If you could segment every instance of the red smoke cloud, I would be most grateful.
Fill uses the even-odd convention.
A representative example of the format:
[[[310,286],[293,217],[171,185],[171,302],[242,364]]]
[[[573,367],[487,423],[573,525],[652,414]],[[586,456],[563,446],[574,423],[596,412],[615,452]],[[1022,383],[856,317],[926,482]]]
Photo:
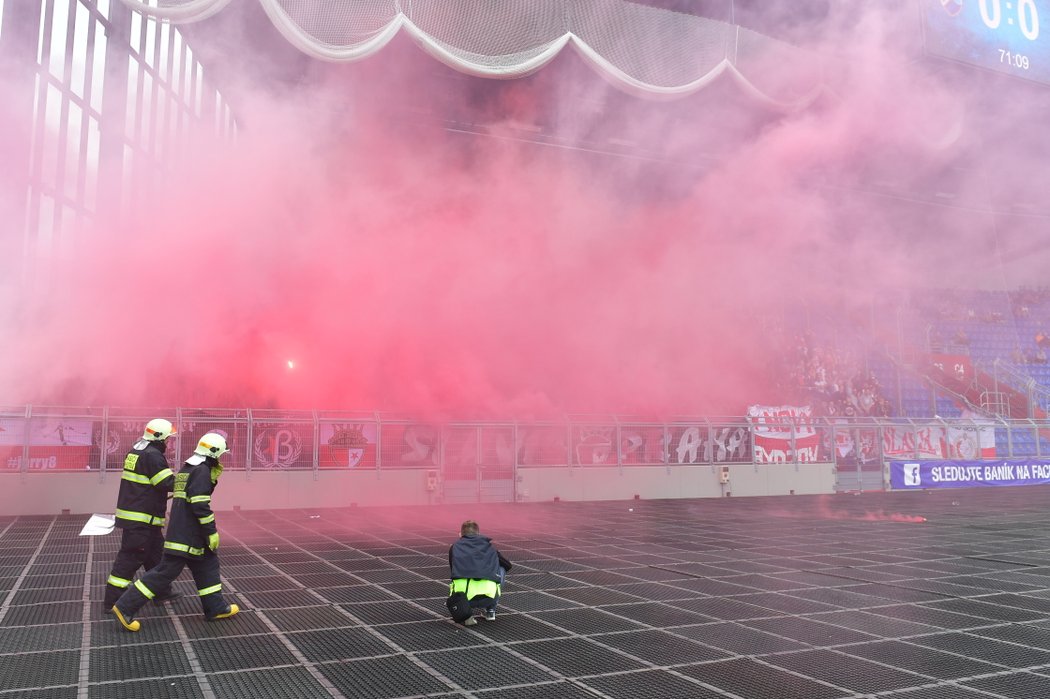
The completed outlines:
[[[32,402],[402,410],[433,415],[537,415],[562,411],[739,414],[748,403],[778,401],[770,375],[782,348],[760,317],[835,299],[852,307],[921,278],[945,242],[899,230],[922,219],[907,204],[863,197],[842,189],[870,169],[912,158],[913,178],[933,177],[945,146],[927,139],[923,127],[946,111],[965,110],[971,97],[888,55],[877,34],[842,61],[850,73],[833,94],[802,113],[781,113],[757,104],[728,82],[679,102],[652,103],[617,92],[567,54],[532,78],[510,84],[458,77],[412,47],[399,44],[360,64],[312,68],[300,85],[229,84],[242,124],[235,142],[185,149],[129,220],[111,201],[73,244],[40,264],[52,270],[50,292],[17,300],[21,318],[9,321],[13,342],[0,373],[0,391],[9,403]],[[609,135],[640,145],[627,149],[610,147]],[[814,171],[834,187],[814,186]]]

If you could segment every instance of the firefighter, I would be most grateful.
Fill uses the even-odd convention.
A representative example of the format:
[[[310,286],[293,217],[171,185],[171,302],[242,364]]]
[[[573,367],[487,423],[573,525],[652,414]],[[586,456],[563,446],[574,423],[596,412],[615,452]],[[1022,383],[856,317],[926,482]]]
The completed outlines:
[[[165,454],[168,438],[176,432],[170,421],[158,418],[148,421],[141,439],[136,442],[125,458],[115,513],[115,525],[122,530],[121,546],[108,577],[103,602],[103,612],[107,613],[130,584],[139,567],[148,572],[161,561],[164,540],[163,531],[167,501],[173,487],[173,474]],[[158,602],[169,600],[179,596],[168,589],[159,590],[154,599]]]
[[[229,604],[223,599],[218,556],[219,537],[211,504],[211,497],[223,470],[219,458],[228,451],[225,438],[217,433],[207,433],[200,440],[194,452],[175,476],[172,508],[161,561],[156,567],[128,588],[111,609],[120,625],[128,631],[138,631],[141,623],[134,618],[137,611],[160,591],[168,588],[186,566],[190,568],[198,591],[204,615],[209,621],[231,617],[239,612],[237,604]]]

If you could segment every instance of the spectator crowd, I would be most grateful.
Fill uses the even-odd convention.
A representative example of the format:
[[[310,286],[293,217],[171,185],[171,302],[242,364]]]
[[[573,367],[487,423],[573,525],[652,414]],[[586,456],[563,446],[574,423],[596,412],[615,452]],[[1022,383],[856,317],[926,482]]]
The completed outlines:
[[[786,358],[786,366],[782,374],[785,388],[793,400],[810,404],[815,415],[826,417],[890,417],[893,413],[892,404],[883,394],[880,383],[874,373],[867,369],[855,351],[834,344],[817,342],[811,333],[796,334]]]

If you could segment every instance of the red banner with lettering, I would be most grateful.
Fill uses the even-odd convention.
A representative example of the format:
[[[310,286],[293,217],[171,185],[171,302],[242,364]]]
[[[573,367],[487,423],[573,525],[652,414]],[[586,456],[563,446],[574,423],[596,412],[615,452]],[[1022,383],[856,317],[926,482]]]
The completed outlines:
[[[814,426],[810,406],[767,406],[756,405],[748,407],[748,415],[752,423],[754,446],[754,460],[758,463],[777,463],[796,462],[814,462],[819,459],[820,437]]]

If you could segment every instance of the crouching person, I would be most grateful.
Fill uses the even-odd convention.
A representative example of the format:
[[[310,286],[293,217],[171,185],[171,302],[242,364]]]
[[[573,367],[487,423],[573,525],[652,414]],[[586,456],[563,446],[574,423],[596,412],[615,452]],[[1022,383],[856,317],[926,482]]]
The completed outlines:
[[[449,608],[454,620],[460,621],[467,626],[476,625],[475,612],[483,613],[487,621],[495,621],[497,606],[506,572],[512,569],[512,564],[500,554],[489,538],[480,534],[478,524],[471,519],[461,524],[460,537],[449,549],[449,560],[451,581],[450,588]],[[461,600],[466,602],[466,606],[456,603]]]
[[[231,617],[240,611],[237,605],[226,603],[221,592],[219,561],[216,552],[219,545],[219,537],[211,504],[211,497],[223,469],[218,459],[228,451],[225,439],[217,433],[208,433],[201,438],[193,455],[186,460],[181,470],[174,477],[174,492],[161,562],[128,588],[111,609],[120,625],[128,631],[139,631],[141,622],[134,618],[137,611],[160,591],[166,590],[187,565],[190,569],[197,587],[205,617],[209,620]]]

